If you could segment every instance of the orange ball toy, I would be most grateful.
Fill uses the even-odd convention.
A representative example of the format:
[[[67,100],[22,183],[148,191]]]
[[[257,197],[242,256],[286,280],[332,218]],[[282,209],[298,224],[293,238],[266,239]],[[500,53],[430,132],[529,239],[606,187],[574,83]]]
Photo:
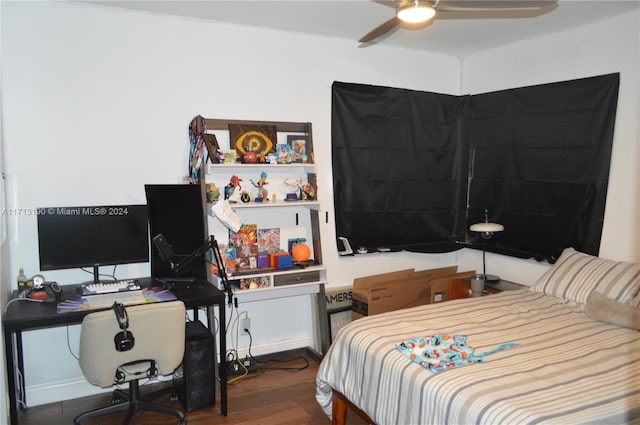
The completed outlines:
[[[299,262],[305,261],[309,259],[310,257],[310,250],[308,246],[306,244],[302,243],[298,243],[293,247],[292,252],[292,256],[294,260],[294,261]]]

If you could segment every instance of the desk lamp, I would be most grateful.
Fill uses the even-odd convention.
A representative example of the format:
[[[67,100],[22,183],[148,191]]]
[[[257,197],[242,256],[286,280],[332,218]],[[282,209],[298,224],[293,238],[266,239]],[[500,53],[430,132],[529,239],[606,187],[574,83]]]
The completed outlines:
[[[497,282],[500,280],[499,276],[486,274],[486,252],[485,248],[486,240],[490,239],[495,232],[500,232],[504,230],[504,226],[496,223],[492,223],[488,221],[488,212],[485,208],[485,221],[481,223],[477,223],[470,226],[471,231],[480,233],[482,238],[483,270],[482,275],[476,275],[477,277],[485,282]]]

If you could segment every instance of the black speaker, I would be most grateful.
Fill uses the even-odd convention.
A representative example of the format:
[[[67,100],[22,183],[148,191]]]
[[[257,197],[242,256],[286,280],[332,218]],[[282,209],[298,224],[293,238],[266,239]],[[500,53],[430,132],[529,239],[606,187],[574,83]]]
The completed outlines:
[[[185,353],[182,366],[182,376],[180,384],[179,397],[185,411],[191,411],[215,405],[215,392],[214,347],[214,341],[213,336],[205,326],[199,320],[186,323],[186,330]]]

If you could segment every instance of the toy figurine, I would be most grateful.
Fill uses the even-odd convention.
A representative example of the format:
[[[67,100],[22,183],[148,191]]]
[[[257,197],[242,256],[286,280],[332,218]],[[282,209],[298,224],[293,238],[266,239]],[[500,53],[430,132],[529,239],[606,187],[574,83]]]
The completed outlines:
[[[274,152],[272,152],[267,154],[265,159],[267,163],[272,164],[277,164],[278,162],[278,155]]]
[[[266,180],[267,176],[266,172],[262,171],[260,175],[260,178],[257,183],[251,179],[250,181],[254,187],[258,188],[258,193],[255,198],[255,202],[268,201],[268,192],[264,186],[268,184],[268,181]]]
[[[216,187],[215,183],[207,183],[206,186],[206,195],[207,203],[215,204],[218,200],[220,195],[220,190]]]
[[[276,148],[278,157],[278,163],[283,164],[287,164],[291,162],[291,148],[289,145],[283,144],[278,144]]]
[[[224,163],[225,159],[223,151],[219,149],[216,149],[215,152],[214,156],[215,156],[216,163]]]
[[[315,200],[316,191],[315,187],[311,184],[310,183],[306,183],[300,187],[300,199],[305,200]]]
[[[285,201],[295,201],[299,200],[298,194],[299,188],[302,184],[302,180],[303,179],[299,178],[295,180],[287,178],[283,182],[288,188],[288,193],[286,194]]]
[[[241,180],[235,175],[233,175],[230,180],[229,184],[224,188],[224,199],[230,202],[237,202],[242,188],[240,184]]]
[[[246,191],[242,191],[240,196],[240,200],[244,203],[250,203],[251,201],[251,195],[250,193]]]
[[[243,156],[243,162],[249,164],[253,164],[257,162],[258,158],[257,153],[252,150],[254,149],[250,146],[248,146],[246,151]]]

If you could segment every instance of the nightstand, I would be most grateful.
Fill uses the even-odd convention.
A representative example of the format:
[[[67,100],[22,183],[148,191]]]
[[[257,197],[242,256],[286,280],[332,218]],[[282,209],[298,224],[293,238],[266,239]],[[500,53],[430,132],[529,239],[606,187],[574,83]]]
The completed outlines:
[[[526,285],[521,284],[504,280],[499,281],[494,283],[485,283],[485,290],[492,293],[498,293],[503,291],[512,290],[523,289]]]
[[[470,290],[470,281],[467,279],[455,279],[450,281],[449,294],[449,300],[453,300],[471,297]],[[499,293],[503,291],[520,289],[526,286],[524,285],[504,280],[493,283],[486,283],[484,290],[487,295]]]

